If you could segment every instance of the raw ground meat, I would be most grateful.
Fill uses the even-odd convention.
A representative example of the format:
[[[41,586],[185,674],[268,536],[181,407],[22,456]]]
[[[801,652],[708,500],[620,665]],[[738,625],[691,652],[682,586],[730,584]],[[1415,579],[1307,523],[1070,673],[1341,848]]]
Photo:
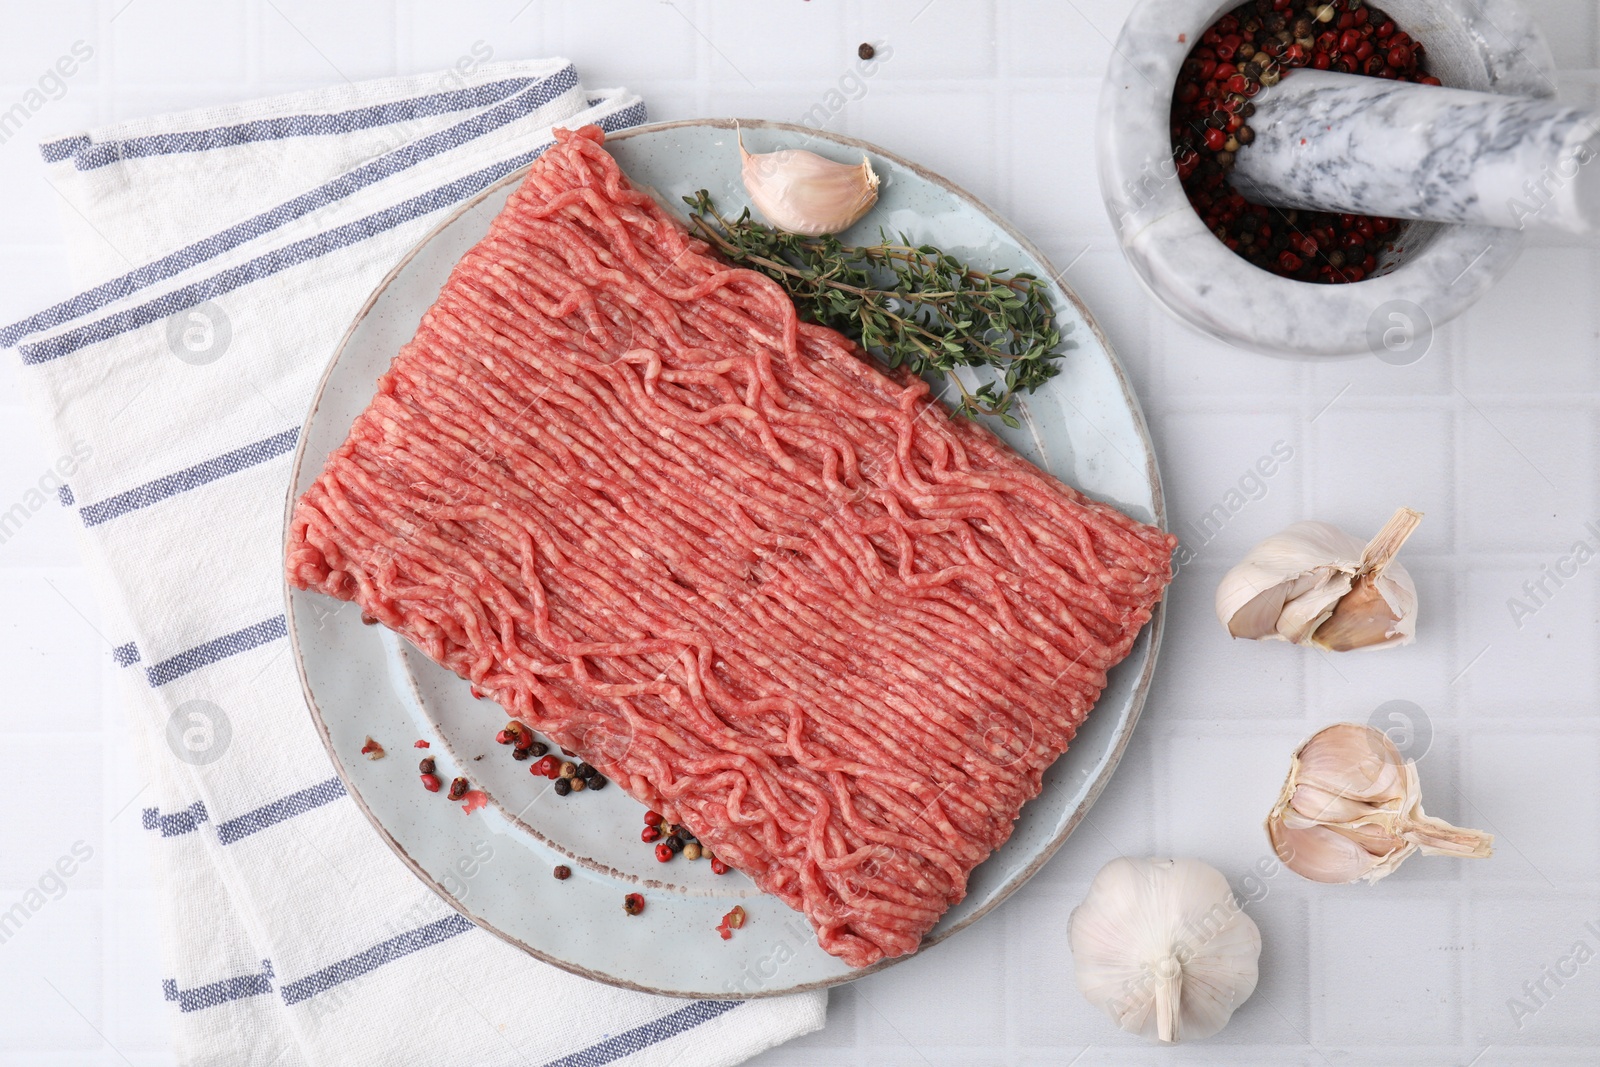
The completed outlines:
[[[1169,583],[1172,537],[1057,483],[973,423],[950,420],[919,380],[884,375],[840,334],[805,323],[773,282],[717,259],[625,178],[591,127],[558,134],[478,245],[465,256],[294,514],[286,567],[294,585],[350,600],[676,823],[810,920],[823,948],[857,967],[909,952],[965,890],[969,871],[1009,837],[1015,817],[1072,738]]]

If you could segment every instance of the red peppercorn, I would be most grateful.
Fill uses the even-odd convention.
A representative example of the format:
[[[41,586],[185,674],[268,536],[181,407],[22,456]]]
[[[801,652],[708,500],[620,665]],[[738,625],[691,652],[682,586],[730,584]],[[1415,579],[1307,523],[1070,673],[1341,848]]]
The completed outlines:
[[[1374,50],[1370,41],[1362,40],[1354,51],[1356,59],[1364,63],[1367,59],[1373,55]]]
[[[425,773],[420,776],[423,787],[430,792],[438,792],[443,785],[437,775],[429,773]]]
[[[1327,70],[1332,66],[1332,61],[1328,53],[1319,51],[1312,58],[1311,65],[1314,69],[1321,70]]]
[[[713,858],[711,861],[711,868],[714,874],[718,875],[722,875],[727,873],[729,869],[728,865],[719,858]]]
[[[664,842],[655,845],[655,855],[658,861],[662,863],[670,861],[676,853]]]
[[[636,916],[642,913],[645,908],[645,898],[640,893],[631,893],[624,896],[624,909],[627,914],[631,916]]]
[[[1338,50],[1342,53],[1355,51],[1361,42],[1361,35],[1353,29],[1345,29],[1338,39]]]
[[[1279,265],[1286,271],[1291,273],[1300,270],[1303,264],[1299,256],[1289,250],[1285,250],[1279,254]]]
[[[641,840],[646,843],[650,843],[659,840],[661,836],[661,832],[658,827],[646,825],[641,832]]]
[[[551,755],[546,755],[530,766],[530,773],[551,778],[559,777],[559,762]]]
[[[1207,147],[1213,151],[1221,151],[1226,143],[1226,134],[1220,129],[1208,129],[1205,135],[1205,142]]]
[[[645,814],[644,819],[645,825],[658,826],[664,822],[664,816],[660,813],[654,810],[648,810]]]

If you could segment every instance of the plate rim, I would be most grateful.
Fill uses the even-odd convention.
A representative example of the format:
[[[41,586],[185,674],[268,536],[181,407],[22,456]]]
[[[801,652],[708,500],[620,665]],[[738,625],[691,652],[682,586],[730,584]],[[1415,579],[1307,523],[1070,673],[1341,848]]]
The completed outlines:
[[[1167,597],[1162,595],[1143,630],[1149,634],[1149,648],[1142,670],[1132,686],[1126,724],[1065,824],[1022,869],[1010,876],[989,901],[948,928],[925,936],[914,953],[890,958],[828,978],[754,993],[688,992],[656,988],[552,956],[470,911],[409,853],[372,810],[346,770],[310,684],[300,641],[286,569],[279,565],[290,648],[300,686],[316,731],[350,798],[389,848],[423,885],[470,922],[534,958],[568,972],[615,987],[679,999],[712,1000],[762,999],[825,989],[851,982],[921,955],[991,912],[1029,881],[1058,852],[1096,803],[1127,751],[1149,693],[1165,627]],[[678,128],[699,127],[732,130],[742,127],[790,132],[863,151],[891,161],[970,205],[1011,239],[1043,269],[1045,279],[1067,299],[1105,352],[1145,453],[1145,475],[1152,494],[1153,525],[1166,530],[1164,491],[1148,423],[1122,364],[1093,314],[1040,249],[988,204],[958,184],[906,158],[868,141],[794,123],[750,118],[708,118],[646,123],[604,135],[607,143]],[[409,249],[368,296],[337,343],[317,383],[299,434],[285,492],[280,561],[285,558],[306,446],[329,382],[352,338],[388,288],[423,250],[461,217],[498,191],[522,180],[537,160],[504,176],[459,205]]]

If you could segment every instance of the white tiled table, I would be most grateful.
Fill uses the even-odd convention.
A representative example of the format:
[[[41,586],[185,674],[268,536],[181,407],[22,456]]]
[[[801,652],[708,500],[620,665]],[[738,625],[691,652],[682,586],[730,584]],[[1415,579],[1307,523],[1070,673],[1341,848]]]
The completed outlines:
[[[0,113],[79,39],[96,56],[0,147],[0,314],[7,322],[68,291],[51,190],[43,182],[32,145],[48,136],[126,117],[317,84],[442,67],[484,41],[498,58],[566,54],[591,85],[624,83],[644,94],[656,118],[735,114],[797,120],[841,83],[861,40],[889,41],[894,53],[829,125],[912,157],[964,184],[1036,238],[1095,312],[1132,375],[1159,446],[1174,529],[1198,547],[1194,526],[1279,441],[1294,457],[1203,546],[1174,586],[1161,671],[1131,750],[1091,817],[1046,869],[990,919],[923,956],[834,993],[827,1030],[763,1057],[760,1064],[1257,1064],[1591,1064],[1600,1059],[1600,958],[1555,983],[1545,975],[1580,942],[1600,954],[1600,599],[1592,561],[1518,627],[1507,602],[1581,538],[1600,546],[1596,466],[1600,412],[1600,258],[1590,246],[1537,244],[1483,304],[1439,332],[1426,358],[1405,368],[1367,359],[1315,365],[1251,357],[1199,338],[1155,310],[1116,251],[1094,181],[1092,128],[1099,74],[1130,0],[965,0],[563,3],[514,0],[241,0],[5,0],[0,35]],[[0,823],[0,912],[79,841],[94,851],[63,892],[0,947],[0,1065],[169,1064],[137,804],[102,640],[66,511],[47,505],[0,545],[0,743],[9,811]],[[1065,922],[1099,865],[1117,854],[1194,854],[1219,866],[1247,896],[1266,943],[1259,991],[1218,1039],[1159,1053],[1116,1031],[1075,992]],[[1316,887],[1272,865],[1259,821],[1275,796],[1292,746],[1322,723],[1368,716],[1390,699],[1419,705],[1433,739],[1419,765],[1432,812],[1497,833],[1497,857],[1479,864],[1417,858],[1379,887]],[[1215,581],[1253,540],[1296,518],[1318,516],[1367,532],[1403,503],[1429,516],[1406,552],[1425,611],[1418,645],[1397,652],[1334,659],[1299,650],[1230,643],[1210,612]],[[1591,0],[1536,0],[1571,99],[1594,100],[1600,15]],[[0,512],[21,500],[49,464],[16,397],[12,359],[0,360]],[[1550,997],[1518,1026],[1507,1002],[1541,979]]]

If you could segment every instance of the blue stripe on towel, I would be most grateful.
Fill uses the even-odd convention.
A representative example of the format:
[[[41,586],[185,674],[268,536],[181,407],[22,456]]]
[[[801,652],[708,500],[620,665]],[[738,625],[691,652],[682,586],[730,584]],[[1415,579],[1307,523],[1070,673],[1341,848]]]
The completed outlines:
[[[460,914],[451,915],[375,945],[365,951],[282,986],[280,993],[285,1004],[291,1006],[311,998],[329,989],[370,972],[390,962],[473,929],[473,924]]]
[[[316,785],[303,789],[239,816],[217,824],[217,834],[220,844],[227,845],[310,810],[320,807],[346,796],[346,791],[340,779],[335,777]]]
[[[159,831],[161,836],[166,838],[185,835],[197,831],[201,825],[208,821],[208,813],[203,801],[196,801],[186,809],[164,815],[156,808],[145,808],[142,813],[142,822],[144,829],[151,831]]]
[[[528,86],[533,79],[519,76],[464,89],[442,92],[332,113],[311,113],[262,119],[213,128],[153,135],[99,143],[81,135],[40,146],[47,163],[73,157],[76,170],[87,171],[125,159],[211,150],[291,137],[336,135],[491,104]]]
[[[292,428],[188,468],[162,477],[117,495],[81,508],[80,515],[85,527],[93,527],[120,516],[293,451],[299,432],[298,428]]]
[[[89,145],[93,142],[87,135],[78,134],[39,145],[39,150],[45,162],[50,163],[58,162],[71,157],[81,148]]]
[[[194,647],[146,668],[146,677],[151,687],[158,687],[207,665],[287,636],[285,616],[281,614]]]
[[[130,295],[165,278],[169,278],[417,164],[444,153],[517,120],[547,104],[577,85],[576,70],[568,66],[500,105],[447,128],[406,145],[259,214],[0,330],[0,347],[10,347],[28,335],[59,325]],[[627,125],[644,121],[642,115]]]
[[[113,649],[112,655],[117,664],[122,667],[128,667],[140,661],[140,655],[135,642],[129,642]]]
[[[244,998],[273,993],[272,980],[274,976],[270,960],[262,960],[262,973],[238,976],[186,990],[180,990],[175,980],[167,979],[162,982],[164,1000],[177,1003],[181,1012],[199,1011]]]
[[[630,1030],[555,1061],[551,1061],[543,1067],[602,1067],[720,1016],[741,1006],[743,1001],[696,1001],[653,1022]]]

